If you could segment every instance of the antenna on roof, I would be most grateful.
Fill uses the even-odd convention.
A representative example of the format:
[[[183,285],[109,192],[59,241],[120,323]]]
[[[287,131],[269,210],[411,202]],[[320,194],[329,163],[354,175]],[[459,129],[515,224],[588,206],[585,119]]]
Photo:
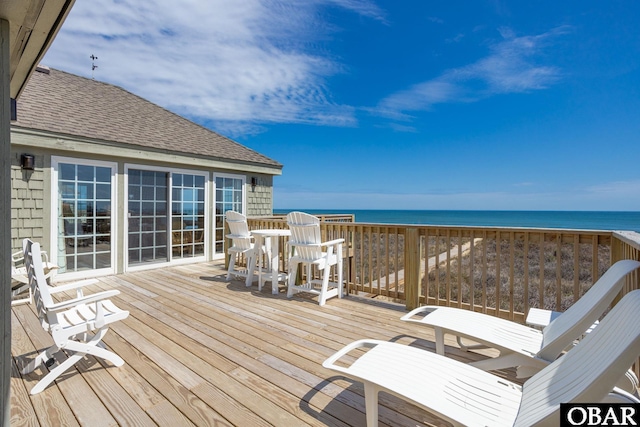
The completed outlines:
[[[94,70],[99,67],[93,62],[98,59],[98,57],[92,54],[90,57],[91,60],[92,58],[92,79],[94,79]]]

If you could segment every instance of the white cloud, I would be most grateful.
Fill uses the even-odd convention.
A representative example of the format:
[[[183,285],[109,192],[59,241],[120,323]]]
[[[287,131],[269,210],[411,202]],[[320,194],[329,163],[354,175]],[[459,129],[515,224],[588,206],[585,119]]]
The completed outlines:
[[[595,185],[587,188],[587,191],[594,196],[599,198],[603,197],[607,198],[628,197],[632,198],[635,201],[640,200],[640,180],[632,180],[628,181],[619,181]],[[636,202],[636,204],[640,204],[640,202]]]
[[[95,79],[113,83],[180,114],[208,122],[217,127],[239,130],[260,131],[260,123],[305,123],[350,126],[355,124],[354,108],[333,102],[325,84],[327,77],[343,72],[342,66],[331,57],[310,51],[310,44],[329,33],[330,28],[322,19],[320,8],[329,5],[343,8],[373,19],[384,21],[384,14],[376,5],[367,0],[318,0],[301,2],[294,0],[184,0],[180,1],[154,0],[142,2],[131,0],[77,0],[71,13],[43,62],[55,68],[86,76],[91,76],[90,54],[98,56]]]
[[[367,0],[327,0],[328,3],[332,3],[344,8],[352,11],[364,16],[386,23],[385,13],[376,4],[371,2]]]
[[[503,40],[491,46],[489,55],[471,64],[461,67],[447,70],[438,76],[393,94],[382,100],[374,111],[381,116],[396,120],[400,118],[407,120],[407,112],[424,111],[430,110],[434,104],[471,102],[499,94],[514,93],[543,89],[556,82],[561,76],[560,70],[555,67],[536,64],[535,58],[549,40],[567,31],[566,27],[559,27],[541,35],[516,37],[509,28],[499,28]]]

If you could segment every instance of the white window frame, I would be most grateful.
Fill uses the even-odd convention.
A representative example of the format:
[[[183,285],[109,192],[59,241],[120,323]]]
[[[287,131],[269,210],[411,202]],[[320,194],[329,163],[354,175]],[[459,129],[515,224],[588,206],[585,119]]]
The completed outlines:
[[[124,164],[124,200],[125,206],[123,210],[125,216],[124,225],[124,240],[123,244],[124,250],[124,262],[123,269],[125,272],[130,271],[139,271],[153,269],[173,265],[187,264],[197,262],[207,261],[209,252],[211,230],[206,230],[209,223],[209,211],[207,208],[209,201],[210,171],[162,167],[151,165],[129,164]],[[129,252],[128,243],[129,239],[128,230],[128,199],[129,169],[133,169],[169,173],[168,182],[168,188],[167,207],[169,215],[168,228],[168,236],[171,236],[171,231],[172,195],[173,173],[203,176],[205,181],[204,195],[205,213],[204,224],[205,222],[204,239],[204,255],[189,258],[173,259],[170,237],[167,242],[168,257],[169,261],[129,266]]]
[[[242,181],[242,213],[246,215],[247,207],[247,194],[248,190],[247,185],[247,176],[242,174],[238,174],[220,173],[214,172],[212,181],[213,191],[213,211],[212,215],[214,216],[212,223],[213,230],[211,234],[211,247],[212,259],[223,259],[225,255],[224,251],[220,253],[216,253],[216,243],[215,236],[216,226],[215,219],[218,200],[216,199],[217,191],[216,178],[223,178],[238,179]]]
[[[59,189],[59,164],[62,163],[91,166],[107,167],[111,169],[111,234],[110,238],[111,242],[111,268],[106,268],[94,269],[60,273],[59,278],[65,280],[71,280],[79,278],[94,277],[115,274],[116,270],[116,263],[118,247],[117,241],[118,231],[118,224],[117,185],[117,162],[102,161],[89,159],[58,156],[51,156],[51,181],[52,193],[51,202],[51,230],[49,258],[53,263],[58,263],[58,246],[59,230],[58,211]]]

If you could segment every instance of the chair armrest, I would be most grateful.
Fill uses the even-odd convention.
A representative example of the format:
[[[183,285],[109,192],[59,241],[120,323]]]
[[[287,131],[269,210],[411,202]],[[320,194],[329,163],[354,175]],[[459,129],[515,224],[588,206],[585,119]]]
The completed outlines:
[[[324,361],[322,365],[323,367],[344,373],[349,374],[349,368],[335,363],[344,356],[353,350],[360,348],[373,348],[384,341],[369,339],[364,339],[362,340],[355,341],[347,345]]]
[[[229,234],[225,236],[225,237],[229,239],[248,239],[253,240],[254,238],[254,236],[250,235],[239,235]]]
[[[23,251],[19,251],[19,252],[14,253],[11,255],[12,259],[12,263],[15,263],[24,259],[24,256]]]
[[[329,241],[320,243],[321,246],[331,246],[344,243],[345,239],[341,238],[337,239],[336,239]]]
[[[288,245],[292,247],[301,247],[314,248],[318,248],[322,246],[320,243],[300,243],[296,242],[288,241]]]
[[[525,323],[533,326],[546,327],[549,323],[563,313],[544,309],[534,308],[530,308]]]
[[[430,306],[421,306],[416,308],[402,316],[400,320],[410,322],[421,323],[421,319],[436,309],[438,307]],[[417,319],[413,319],[413,317],[421,314],[421,317]]]
[[[52,294],[66,291],[73,290],[94,284],[98,283],[98,279],[86,279],[84,280],[67,284],[53,287],[51,287],[49,292]]]
[[[46,307],[47,309],[55,312],[64,310],[75,307],[81,304],[84,304],[101,301],[120,294],[120,290],[109,290],[86,296],[78,298],[53,304],[50,306]]]

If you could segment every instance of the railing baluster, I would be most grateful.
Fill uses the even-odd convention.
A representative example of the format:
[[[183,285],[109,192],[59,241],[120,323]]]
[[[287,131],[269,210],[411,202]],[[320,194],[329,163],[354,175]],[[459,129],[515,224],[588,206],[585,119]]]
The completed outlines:
[[[487,231],[483,230],[483,239],[482,262],[482,312],[487,314]]]
[[[451,240],[450,231],[448,228],[446,231],[446,285],[445,283],[446,289],[446,305],[449,306],[451,305],[451,273],[450,267],[451,261],[450,253],[451,245]]]
[[[538,289],[539,297],[539,308],[545,309],[546,308],[544,299],[545,277],[545,234],[540,232],[539,239],[539,291]]]
[[[509,272],[509,288],[510,292],[509,305],[509,319],[512,320],[514,319],[514,304],[515,306],[514,297],[514,282],[515,260],[515,236],[513,230],[509,235],[510,254],[509,255],[510,259]]]
[[[556,236],[557,241],[556,244],[556,306],[555,311],[562,311],[562,274],[562,234],[558,233]]]
[[[500,318],[501,298],[501,239],[501,235],[498,229],[495,234],[496,244],[496,264],[495,271],[496,269],[495,288],[494,294],[495,296],[495,316]]]
[[[469,281],[470,303],[470,310],[475,312],[475,283],[474,278],[475,256],[475,230],[470,230],[470,250],[469,255],[470,259],[469,266]]]
[[[463,298],[462,279],[462,230],[458,230],[457,247],[458,251],[458,255],[456,261],[458,267],[457,272],[458,279],[457,284],[458,299],[457,304],[458,308],[462,307]]]
[[[524,241],[523,245],[524,253],[523,257],[524,261],[524,279],[523,277],[524,283],[523,282],[524,289],[524,303],[523,305],[525,317],[529,311],[529,250],[529,233],[525,231],[524,236]]]

